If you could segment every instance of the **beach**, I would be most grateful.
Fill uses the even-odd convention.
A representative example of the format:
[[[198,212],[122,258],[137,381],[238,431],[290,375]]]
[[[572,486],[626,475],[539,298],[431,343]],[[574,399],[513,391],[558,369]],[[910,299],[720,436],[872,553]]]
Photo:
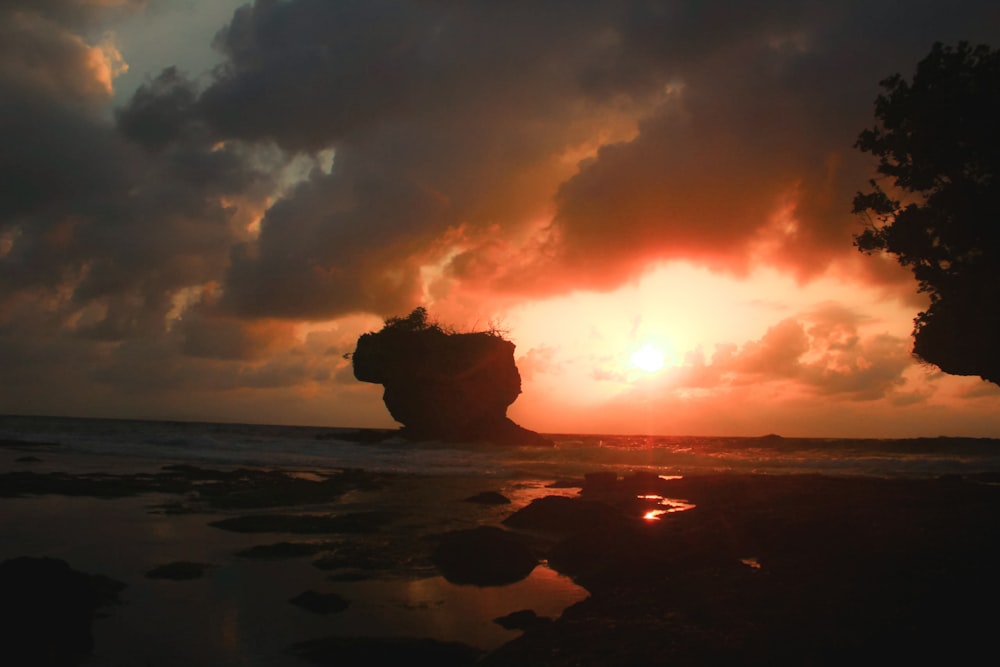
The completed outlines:
[[[895,477],[807,472],[695,471],[628,465],[549,465],[559,452],[544,455],[546,465],[472,471],[323,467],[131,458],[59,443],[8,439],[0,449],[0,508],[3,518],[0,563],[59,560],[75,571],[117,582],[88,619],[91,645],[59,664],[114,665],[228,665],[389,664],[426,658],[442,665],[877,664],[901,662],[965,664],[990,647],[997,614],[990,605],[1000,590],[996,566],[1000,552],[1000,478],[982,461],[960,473]],[[59,626],[6,636],[8,664],[40,664],[37,651],[59,640]],[[7,611],[28,618],[26,607],[50,614],[68,591],[49,591],[41,608],[29,585],[23,598],[6,596]],[[451,448],[443,462],[475,457],[473,449]],[[487,450],[496,462],[505,455],[496,448]]]

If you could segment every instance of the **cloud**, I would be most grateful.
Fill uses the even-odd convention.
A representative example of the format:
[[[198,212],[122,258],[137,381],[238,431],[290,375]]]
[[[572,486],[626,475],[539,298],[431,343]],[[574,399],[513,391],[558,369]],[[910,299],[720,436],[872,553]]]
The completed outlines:
[[[294,340],[293,327],[287,323],[264,321],[244,321],[233,317],[215,316],[188,309],[178,325],[182,351],[189,356],[219,359],[251,361],[264,358],[281,348],[290,346]]]
[[[771,327],[759,341],[751,341],[742,348],[739,353],[726,360],[726,366],[734,373],[752,378],[744,381],[759,381],[758,378],[781,378],[797,376],[803,369],[800,359],[810,348],[810,341],[801,323],[793,319],[786,319]]]
[[[914,365],[909,341],[889,334],[861,330],[861,325],[869,323],[849,308],[836,304],[826,304],[818,309],[782,320],[768,329],[762,338],[739,345],[719,345],[709,362],[700,353],[689,356],[681,367],[668,374],[661,384],[664,391],[694,389],[711,391],[744,387],[758,389],[771,386],[790,396],[830,397],[851,401],[873,401],[888,397],[899,398],[907,389],[906,371]],[[926,395],[910,394],[906,402],[925,399]]]
[[[174,101],[185,89],[173,78],[163,75],[138,92],[133,103],[121,112],[123,132],[113,125],[106,112],[111,98],[106,69],[94,66],[95,53],[107,54],[108,47],[90,45],[75,23],[99,12],[97,3],[43,3],[33,11],[15,6],[2,24],[16,39],[0,39],[6,57],[0,60],[0,126],[6,145],[0,157],[0,237],[5,239],[0,265],[0,301],[28,292],[59,312],[59,320],[74,334],[112,341],[161,331],[178,291],[220,279],[233,244],[247,237],[232,201],[261,202],[266,195],[268,177],[237,146],[219,145],[207,131],[178,133],[156,143],[150,140],[149,98]],[[157,118],[166,118],[184,105],[177,103]],[[117,3],[98,3],[113,9]]]
[[[992,398],[1000,395],[1000,387],[987,381],[979,379],[970,379],[967,387],[963,389],[961,395],[965,398]]]
[[[295,338],[296,322],[403,314],[419,303],[437,300],[444,312],[462,312],[583,289],[613,290],[659,262],[679,259],[738,276],[764,264],[807,280],[827,272],[907,291],[912,281],[891,262],[862,257],[850,244],[858,223],[848,212],[851,197],[871,168],[851,146],[858,131],[871,123],[877,80],[895,71],[909,72],[935,40],[997,41],[1000,18],[990,2],[915,2],[902,14],[894,2],[748,2],[722,10],[686,1],[492,3],[284,0],[247,3],[217,33],[221,65],[205,78],[171,67],[152,74],[114,109],[115,75],[126,65],[106,29],[126,13],[145,10],[142,0],[0,0],[0,334],[6,360],[28,377],[61,378],[59,363],[75,366],[72,382],[156,393],[203,385],[222,389],[304,387],[347,376],[343,363]],[[900,369],[909,363],[903,340],[869,334],[870,326],[841,314],[808,313],[782,322],[752,344],[724,349],[686,366],[688,388],[793,383],[815,394],[864,400],[900,391]],[[549,353],[538,347],[524,361],[544,375]]]
[[[587,141],[603,121],[572,105],[579,96],[572,75],[579,52],[569,48],[593,35],[600,25],[583,26],[583,33],[548,34],[531,13],[425,5],[405,6],[406,18],[377,4],[287,3],[243,9],[221,38],[231,62],[200,99],[207,118],[218,131],[247,139],[269,138],[287,150],[336,149],[333,171],[306,184],[270,210],[262,222],[261,239],[236,253],[227,285],[239,312],[274,312],[280,316],[319,317],[366,309],[386,314],[411,307],[420,298],[419,269],[465,247],[443,247],[437,242],[461,226],[472,244],[498,228],[504,237],[523,229],[545,210],[559,182],[575,168],[561,156],[568,146]],[[289,30],[296,25],[334,25],[333,30]],[[265,295],[248,304],[243,292]],[[468,282],[459,268],[448,275]],[[539,75],[538,59],[548,64]]]
[[[850,244],[858,222],[847,212],[853,191],[866,181],[868,166],[851,146],[858,130],[869,123],[877,80],[900,65],[911,66],[929,44],[916,39],[929,7],[902,18],[857,2],[830,9],[821,3],[757,2],[719,12],[686,2],[620,3],[583,2],[497,8],[484,4],[295,1],[248,3],[215,38],[225,60],[203,91],[171,69],[138,90],[118,115],[120,130],[143,146],[160,148],[197,127],[220,141],[276,145],[287,155],[335,150],[333,169],[315,175],[271,204],[260,222],[260,236],[233,244],[223,283],[227,308],[244,317],[327,318],[354,312],[400,313],[425,299],[427,267],[437,267],[434,297],[445,300],[467,290],[535,296],[579,288],[613,289],[657,260],[682,259],[741,274],[758,262],[780,266],[806,280],[836,265],[864,268]],[[991,10],[975,6],[944,21],[955,28],[973,25]],[[901,279],[872,264],[866,279]],[[867,27],[856,29],[863,10]]]
[[[19,86],[17,123],[40,118],[45,129],[14,144],[4,205],[22,215],[53,199],[65,208],[33,227],[74,225],[79,237],[109,244],[126,239],[141,272],[120,256],[112,263],[44,251],[20,224],[19,250],[50,275],[77,274],[85,300],[113,290],[113,284],[151,282],[142,298],[165,303],[169,292],[213,279],[221,282],[225,306],[238,317],[327,318],[354,312],[399,313],[425,299],[427,267],[438,267],[434,294],[442,300],[468,289],[536,296],[583,287],[611,289],[640,274],[650,262],[681,258],[737,274],[762,261],[808,278],[834,265],[870,266],[868,279],[900,280],[876,263],[861,263],[850,244],[858,223],[846,212],[851,194],[865,179],[867,166],[850,144],[869,120],[878,78],[915,63],[937,32],[979,29],[994,10],[974,2],[926,27],[924,20],[940,12],[929,2],[900,17],[881,5],[756,1],[720,12],[687,2],[579,3],[496,8],[486,3],[258,2],[241,7],[215,39],[225,61],[203,85],[170,67],[141,86],[116,113],[116,128],[96,114],[109,99],[103,74],[92,67],[96,51],[81,31],[110,11],[133,10],[139,3],[69,2],[6,3],[17,24],[5,44],[5,86]],[[335,152],[333,169],[316,172],[296,189],[279,191],[263,169],[279,170],[297,153]],[[230,229],[233,217],[260,208],[259,235]],[[191,228],[206,221],[211,239]],[[273,159],[264,166],[256,158],[271,149]]]
[[[159,75],[139,87],[125,105],[116,111],[118,129],[131,140],[151,150],[161,149],[169,144],[180,140],[183,134],[192,130],[195,103],[197,98],[197,91],[193,83],[187,79],[173,66],[162,71]]]

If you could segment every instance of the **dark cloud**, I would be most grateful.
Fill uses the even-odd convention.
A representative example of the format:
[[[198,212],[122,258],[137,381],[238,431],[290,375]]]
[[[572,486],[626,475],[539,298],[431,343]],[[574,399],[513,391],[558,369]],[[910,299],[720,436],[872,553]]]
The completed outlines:
[[[612,289],[659,261],[679,258],[737,274],[765,263],[807,280],[832,268],[890,285],[906,277],[889,263],[866,261],[850,245],[858,224],[849,213],[851,194],[865,183],[871,166],[850,145],[871,120],[878,79],[897,71],[908,73],[936,40],[1000,41],[1000,11],[988,2],[864,2],[756,1],[727,5],[675,0],[532,2],[258,0],[239,9],[215,39],[224,60],[210,77],[196,81],[173,67],[151,77],[116,110],[111,108],[118,53],[102,32],[110,18],[143,5],[139,0],[0,0],[0,336],[13,366],[59,375],[56,360],[77,359],[77,381],[124,387],[294,387],[342,376],[345,367],[317,348],[293,343],[289,320],[321,320],[353,313],[401,314],[427,298],[510,299],[589,288]],[[756,377],[805,383],[817,393],[864,399],[895,392],[907,355],[901,340],[860,336],[850,317],[813,315],[780,323],[761,340],[691,367],[690,387]],[[529,362],[541,369],[548,359],[539,351]],[[316,166],[295,180],[292,166]]]
[[[487,3],[300,2],[246,5],[216,39],[228,58],[198,102],[199,108],[216,132],[246,140],[270,140],[290,151],[337,150],[334,171],[302,188],[267,213],[257,242],[236,250],[226,284],[236,312],[287,317],[327,317],[354,310],[404,310],[420,299],[419,265],[433,262],[434,245],[459,225],[464,235],[446,252],[446,275],[459,290],[464,285],[535,294],[584,286],[609,289],[638,274],[650,261],[683,258],[735,273],[761,262],[779,265],[807,280],[839,262],[858,270],[850,243],[858,224],[848,212],[851,195],[866,180],[869,166],[851,147],[858,131],[869,123],[878,80],[897,69],[911,67],[935,38],[926,18],[942,12],[939,3],[921,2],[906,16],[872,3],[752,2],[722,9],[686,2],[546,3],[498,10]],[[641,119],[635,137],[607,144],[577,168],[567,156],[622,118]],[[940,33],[976,32],[996,10],[971,2],[934,26]],[[527,224],[552,213],[556,214],[546,232]],[[863,270],[871,280],[885,274],[875,266]]]
[[[101,53],[74,32],[32,12],[13,12],[6,15],[0,7],[0,15],[4,19],[0,26],[0,74],[6,88],[18,93],[17,98],[27,95],[43,98],[48,102],[68,106],[98,106],[107,100],[108,84],[100,57]]]
[[[436,241],[453,228],[517,230],[545,207],[560,179],[572,171],[573,164],[559,161],[568,144],[587,140],[597,124],[586,109],[575,110],[577,60],[596,54],[573,47],[596,38],[603,25],[578,26],[567,16],[567,30],[551,32],[552,11],[497,11],[445,3],[393,4],[391,11],[377,3],[300,3],[260,4],[242,9],[219,38],[230,58],[199,103],[215,130],[245,139],[270,139],[289,151],[335,148],[334,170],[309,181],[267,212],[258,241],[236,250],[226,283],[230,301],[238,312],[293,317],[327,317],[358,309],[386,313],[407,309],[420,299],[419,264],[433,261]]]
[[[90,45],[68,27],[50,21],[45,16],[14,4],[0,5],[0,136],[4,137],[4,149],[0,153],[0,228],[8,226],[16,219],[31,214],[37,217],[35,224],[47,227],[61,203],[87,206],[113,183],[118,169],[115,163],[118,156],[112,131],[100,118],[101,107],[109,101],[108,82],[103,79],[108,56],[98,48]],[[73,3],[53,3],[41,7],[59,8]]]
[[[395,116],[407,116],[410,98],[419,85],[421,37],[430,29],[433,17],[416,3],[377,1],[355,2],[324,2],[310,0],[293,2],[260,2],[237,9],[230,24],[218,33],[216,44],[229,58],[200,102],[206,116],[225,133],[254,140],[269,139],[292,149],[317,150]]]
[[[274,205],[263,219],[259,239],[234,247],[226,283],[225,303],[243,315],[300,318],[330,316],[354,310],[393,312],[405,309],[420,297],[418,266],[409,256],[419,250],[415,242],[399,249],[408,239],[397,232],[411,223],[415,238],[426,238],[427,217],[433,218],[445,204],[407,179],[393,179],[382,173],[341,175],[338,164],[330,176],[315,171],[312,178],[298,187],[290,197]]]
[[[78,28],[105,21],[117,14],[135,11],[147,5],[150,0],[0,0],[0,14],[17,15],[33,15],[58,24]]]
[[[129,139],[149,149],[159,149],[179,140],[198,125],[194,118],[194,108],[197,97],[196,86],[174,68],[170,67],[161,72],[156,78],[140,86],[126,104],[116,112],[118,129]]]
[[[252,361],[262,359],[285,347],[289,347],[294,341],[293,329],[289,324],[264,321],[245,321],[231,317],[214,315],[201,309],[189,308],[176,324],[181,341],[181,350],[189,356],[229,360]]]
[[[910,71],[936,38],[984,36],[983,23],[998,16],[987,4],[965,3],[962,12],[943,12],[940,3],[919,3],[914,13],[898,14],[886,4],[766,2],[717,11],[692,3],[647,3],[631,17],[614,73],[634,67],[662,73],[659,82],[675,89],[674,99],[644,123],[634,140],[605,148],[560,189],[556,230],[572,267],[597,286],[613,286],[638,269],[635,257],[692,258],[722,270],[741,271],[750,261],[767,261],[810,278],[849,253],[858,225],[845,204],[870,172],[870,166],[851,147],[859,130],[870,124],[878,81],[894,71]],[[590,257],[602,252],[601,272],[589,273]]]
[[[182,118],[174,126],[190,126],[186,131],[164,132],[165,119],[182,112],[184,87],[178,76],[167,73],[142,88],[120,114],[125,132],[115,127],[108,115],[117,56],[113,44],[94,44],[76,25],[102,9],[124,7],[127,3],[47,3],[36,6],[3,5],[0,44],[0,132],[5,138],[0,167],[0,302],[21,300],[28,294],[53,313],[56,322],[70,334],[110,341],[162,332],[178,292],[221,278],[232,244],[248,237],[234,202],[261,202],[270,191],[265,174],[249,160],[239,145],[219,145],[208,131]],[[161,149],[154,156],[140,149],[155,144]]]

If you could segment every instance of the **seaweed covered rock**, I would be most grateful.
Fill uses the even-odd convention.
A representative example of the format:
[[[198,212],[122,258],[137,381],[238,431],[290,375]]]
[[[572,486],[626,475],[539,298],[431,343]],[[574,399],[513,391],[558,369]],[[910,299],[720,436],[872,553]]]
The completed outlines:
[[[427,323],[425,310],[419,307],[407,317],[389,319],[382,331],[361,335],[352,357],[354,374],[357,380],[384,385],[383,401],[393,418],[404,425],[403,434],[414,439],[439,439],[451,441],[486,441],[508,444],[542,444],[548,442],[535,432],[522,428],[506,417],[506,410],[521,392],[520,376],[514,360],[514,344],[494,332],[448,333],[436,325]]]

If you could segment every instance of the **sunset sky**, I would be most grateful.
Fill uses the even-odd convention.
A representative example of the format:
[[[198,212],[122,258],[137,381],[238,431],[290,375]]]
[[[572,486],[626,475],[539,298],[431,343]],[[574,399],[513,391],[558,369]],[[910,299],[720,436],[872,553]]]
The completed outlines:
[[[497,325],[514,341],[524,390],[509,415],[538,431],[699,435],[871,436],[1000,435],[1000,388],[974,377],[948,376],[910,357],[912,320],[926,303],[911,276],[890,257],[866,257],[851,245],[863,222],[850,212],[852,197],[874,173],[872,160],[852,147],[859,131],[872,125],[879,80],[899,71],[908,78],[935,41],[1000,44],[1000,4],[986,0],[845,1],[543,0],[533,2],[333,0],[0,0],[0,413],[389,427],[395,424],[381,402],[381,386],[358,384],[345,357],[360,334],[424,304],[435,319],[463,331]],[[663,365],[648,372],[632,356],[642,348]]]

